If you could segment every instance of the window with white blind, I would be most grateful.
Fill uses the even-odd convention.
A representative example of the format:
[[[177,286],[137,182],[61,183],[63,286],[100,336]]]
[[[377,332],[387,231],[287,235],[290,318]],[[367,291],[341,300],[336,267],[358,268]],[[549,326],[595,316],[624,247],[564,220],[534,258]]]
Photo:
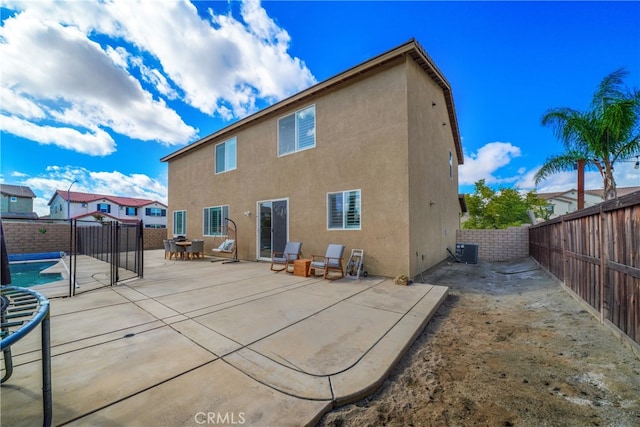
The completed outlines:
[[[217,206],[204,208],[203,215],[203,236],[223,236],[227,235],[227,230],[225,218],[229,218],[229,206]]]
[[[303,150],[315,147],[315,104],[293,114],[283,117],[278,120],[278,156],[281,156]]]
[[[343,192],[329,193],[327,201],[327,217],[328,229],[361,229],[361,190],[352,190]]]
[[[236,136],[230,139],[216,145],[215,148],[215,172],[216,174],[225,172],[236,169]]]
[[[451,179],[453,179],[453,156],[451,151],[449,151],[449,174]]]
[[[173,235],[176,236],[182,235],[186,235],[186,211],[183,210],[179,211],[173,211]]]

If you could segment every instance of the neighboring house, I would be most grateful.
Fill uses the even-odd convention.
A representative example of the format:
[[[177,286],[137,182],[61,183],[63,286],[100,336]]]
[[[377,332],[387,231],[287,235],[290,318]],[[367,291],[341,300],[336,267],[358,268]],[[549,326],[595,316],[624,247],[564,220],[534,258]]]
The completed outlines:
[[[78,192],[68,192],[64,190],[57,190],[49,201],[50,210],[49,219],[74,219],[86,221],[97,221],[97,217],[102,217],[104,221],[116,221],[124,223],[130,223],[142,220],[145,228],[166,228],[167,222],[167,205],[153,200]],[[70,203],[67,199],[68,194],[70,195]]]
[[[29,187],[14,185],[0,184],[1,202],[0,216],[4,219],[38,219],[38,215],[34,212],[33,205],[33,199],[37,197]]]
[[[371,274],[393,277],[402,274],[414,276],[446,258],[446,248],[454,249],[461,208],[458,195],[458,166],[464,160],[450,85],[418,43],[413,40],[292,96],[160,159],[168,163],[169,235],[185,234],[190,238],[203,238],[208,253],[224,239],[226,216],[238,225],[238,258],[248,260],[271,260],[272,251],[281,251],[288,240],[302,242],[303,256],[324,255],[328,244],[345,244],[345,265],[352,249],[364,249],[364,268]]]
[[[578,193],[576,189],[571,189],[563,192],[537,193],[540,198],[547,200],[548,203],[547,208],[551,214],[550,219],[573,212],[577,210],[577,197]],[[596,189],[594,190],[585,190],[585,200],[584,207],[587,208],[604,202],[603,189]],[[640,187],[620,187],[616,189],[618,197],[626,195],[636,191],[640,191]]]

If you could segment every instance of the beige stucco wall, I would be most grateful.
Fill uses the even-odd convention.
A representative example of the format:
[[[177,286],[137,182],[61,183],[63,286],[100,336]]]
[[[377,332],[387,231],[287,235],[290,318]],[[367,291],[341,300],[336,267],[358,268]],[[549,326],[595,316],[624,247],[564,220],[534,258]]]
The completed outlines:
[[[409,241],[410,245],[410,271],[412,276],[424,271],[447,257],[446,247],[455,249],[456,230],[459,224],[460,208],[458,198],[458,162],[449,118],[442,89],[419,68],[413,60],[407,60],[407,67],[409,75],[408,98],[409,123],[410,181],[409,192],[411,200]],[[453,160],[452,174],[450,173],[449,158],[451,152]]]
[[[391,276],[402,274],[414,274],[436,256],[432,255],[427,239],[431,238],[431,227],[417,228],[421,218],[429,219],[428,203],[415,214],[409,207],[410,197],[420,202],[427,191],[426,186],[439,185],[440,189],[432,188],[438,207],[447,206],[447,212],[437,215],[453,216],[452,223],[457,224],[457,212],[450,215],[449,198],[437,193],[451,190],[450,199],[457,201],[457,182],[452,182],[445,188],[425,177],[435,164],[439,174],[445,167],[448,180],[448,147],[446,160],[431,159],[430,149],[424,145],[430,140],[442,138],[441,129],[427,130],[432,124],[423,120],[431,111],[425,108],[418,114],[408,114],[408,108],[422,102],[416,93],[408,103],[407,93],[421,86],[425,81],[407,84],[407,66],[403,60],[364,75],[357,81],[322,94],[293,108],[255,122],[248,127],[196,148],[169,161],[169,199],[168,234],[172,229],[172,211],[187,210],[187,237],[202,238],[203,207],[229,205],[231,218],[238,224],[238,255],[240,259],[253,260],[257,258],[257,235],[256,212],[258,201],[287,198],[289,205],[289,240],[303,241],[303,255],[324,254],[329,243],[346,244],[345,259],[353,248],[362,248],[365,252],[365,267],[369,274]],[[312,104],[316,107],[316,148],[277,158],[277,118]],[[361,189],[361,230],[328,230],[326,217],[328,192]],[[237,136],[237,169],[217,176],[214,172],[214,144]],[[423,264],[414,265],[409,253],[419,246],[427,256]],[[219,244],[220,238],[204,237],[206,253]],[[447,116],[441,89],[440,100],[436,121]],[[408,168],[419,168],[412,180],[425,181],[410,188]],[[411,153],[409,147],[409,117],[418,123],[411,139]],[[421,237],[407,245],[411,225]],[[424,90],[437,96],[437,87],[433,85]],[[455,242],[455,224],[449,233]],[[436,149],[442,154],[446,143]],[[409,69],[414,78],[420,72]],[[446,139],[451,142],[450,129]],[[242,215],[249,210],[252,216]],[[441,246],[440,236],[436,246]]]

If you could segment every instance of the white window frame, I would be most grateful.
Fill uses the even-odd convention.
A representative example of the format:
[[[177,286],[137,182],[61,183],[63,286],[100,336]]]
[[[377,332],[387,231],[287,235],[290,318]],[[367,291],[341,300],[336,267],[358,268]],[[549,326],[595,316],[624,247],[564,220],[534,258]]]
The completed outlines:
[[[166,209],[158,207],[148,207],[146,208],[145,209],[145,216],[152,217],[166,217]],[[154,210],[158,210],[158,214],[154,214]]]
[[[203,210],[203,236],[217,237],[221,236],[225,236],[228,234],[227,223],[224,219],[229,217],[229,205],[221,205],[217,206],[205,207]],[[214,224],[214,227],[211,227],[211,213],[213,210],[218,211],[219,224]],[[211,228],[214,228],[213,233]]]
[[[177,211],[173,211],[172,218],[173,218],[172,231],[174,236],[185,235],[186,235],[186,228],[187,214],[186,210],[175,210]],[[180,231],[177,226],[178,219],[177,218],[178,214],[182,214],[181,226],[182,232],[177,232]]]
[[[18,200],[16,196],[11,196],[10,198],[10,202],[12,203],[16,203]]]
[[[451,150],[449,150],[449,169],[450,179],[453,179],[453,155]]]
[[[231,138],[215,145],[214,148],[214,166],[215,174],[219,174],[231,171],[237,169],[237,138],[235,136]],[[218,170],[218,147],[223,146],[225,154],[223,159],[224,164],[222,170]],[[234,153],[233,154],[233,158],[230,157],[230,152]],[[227,149],[233,147],[232,151]],[[233,164],[231,165],[231,161]]]
[[[327,230],[361,230],[362,224],[361,193],[361,189],[350,190],[327,193]],[[353,193],[357,193],[356,207],[358,215],[358,221],[357,225],[349,225],[349,214],[348,209],[343,208],[349,204],[349,196]],[[332,219],[332,204],[331,202],[332,196],[340,196],[340,201],[342,208],[341,217],[341,225],[339,226],[334,225]],[[335,220],[335,215],[333,215],[333,216]]]
[[[277,151],[278,157],[284,156],[316,147],[316,114],[315,103],[295,112],[282,117],[278,119],[278,126],[277,130],[278,132]],[[312,129],[313,137],[313,144],[301,146],[300,143],[300,137],[299,133],[303,130],[300,129],[300,120],[304,114],[313,111],[313,125]],[[284,151],[283,143],[281,139],[283,136],[281,132],[281,122],[286,119],[290,119],[294,116],[294,128],[293,135],[294,141],[292,149],[289,151]]]

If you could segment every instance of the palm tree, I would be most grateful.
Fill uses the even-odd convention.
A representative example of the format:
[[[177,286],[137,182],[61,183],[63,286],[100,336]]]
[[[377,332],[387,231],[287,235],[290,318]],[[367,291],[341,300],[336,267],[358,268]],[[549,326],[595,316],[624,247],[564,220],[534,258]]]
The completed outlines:
[[[617,197],[616,185],[613,173],[615,161],[629,160],[640,152],[640,93],[637,89],[629,90],[623,86],[623,79],[628,73],[620,68],[604,78],[593,96],[590,109],[584,112],[565,107],[550,109],[544,115],[541,121],[542,125],[552,127],[556,136],[561,140],[565,148],[565,153],[549,157],[535,175],[536,185],[551,174],[574,169],[576,164],[597,168],[603,179],[605,201]]]

